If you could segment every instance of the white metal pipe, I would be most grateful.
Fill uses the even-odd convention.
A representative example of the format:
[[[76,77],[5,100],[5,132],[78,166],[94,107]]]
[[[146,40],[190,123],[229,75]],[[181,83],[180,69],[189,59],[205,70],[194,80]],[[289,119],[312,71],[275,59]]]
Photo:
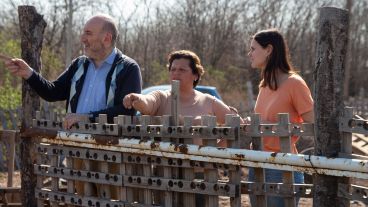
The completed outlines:
[[[305,172],[309,174],[315,173],[336,176],[354,177],[355,178],[368,179],[368,173],[356,172],[345,171],[330,169],[315,168],[286,165],[282,165],[278,164],[257,162],[236,160],[230,159],[219,158],[204,156],[192,155],[188,154],[164,152],[146,149],[141,149],[125,147],[117,146],[97,145],[94,143],[89,143],[72,141],[64,139],[43,139],[42,142],[56,144],[60,144],[68,146],[74,146],[88,148],[97,148],[101,150],[116,151],[126,153],[132,153],[146,155],[156,156],[169,158],[182,159],[188,159],[196,161],[211,162],[223,164],[234,165],[245,167],[253,167],[275,169],[280,170]]]
[[[330,169],[346,171],[368,173],[368,161],[364,160],[339,158],[330,158],[319,156],[297,154],[285,153],[278,153],[240,149],[227,148],[205,147],[194,145],[175,144],[167,142],[160,142],[144,141],[136,139],[121,138],[116,146],[128,148],[132,148],[142,150],[158,151],[162,153],[180,153],[184,155],[194,155],[206,157],[212,162],[212,158],[218,158],[242,161],[260,162],[264,163],[284,165],[289,165],[297,167],[301,167]],[[88,142],[92,144],[96,144],[93,139],[93,135],[87,134],[73,133],[59,132],[57,137],[63,140],[67,140],[81,142]],[[109,150],[114,146],[107,146]]]

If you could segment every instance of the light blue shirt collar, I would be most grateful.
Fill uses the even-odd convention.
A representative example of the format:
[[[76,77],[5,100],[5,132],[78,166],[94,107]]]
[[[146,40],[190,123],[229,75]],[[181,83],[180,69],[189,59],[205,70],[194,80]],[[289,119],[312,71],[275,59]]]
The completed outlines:
[[[113,48],[112,52],[110,54],[104,61],[105,62],[111,65],[112,65],[115,59],[115,57],[117,53],[117,49],[115,48]]]
[[[106,57],[104,61],[103,61],[101,65],[105,64],[106,63],[110,65],[112,65],[115,59],[115,57],[117,53],[117,49],[115,46],[109,56]],[[94,64],[93,61],[90,60],[90,63]]]

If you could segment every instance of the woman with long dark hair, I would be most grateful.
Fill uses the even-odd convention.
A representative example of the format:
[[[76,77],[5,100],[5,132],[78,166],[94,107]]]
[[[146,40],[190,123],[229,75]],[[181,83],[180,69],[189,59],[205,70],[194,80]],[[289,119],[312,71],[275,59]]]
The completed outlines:
[[[291,64],[287,45],[283,37],[277,29],[268,29],[256,33],[252,38],[250,50],[248,54],[252,68],[256,68],[261,70],[261,81],[259,87],[259,92],[255,107],[255,113],[260,113],[262,123],[277,123],[277,113],[289,113],[289,119],[291,123],[314,122],[313,100],[310,91],[304,80],[295,71]],[[279,137],[263,137],[264,151],[280,152],[280,141]],[[266,182],[275,183],[282,182],[283,173],[280,170],[266,169]],[[274,197],[268,196],[268,204],[275,206],[284,206],[283,198],[279,197]],[[304,179],[303,174],[299,172],[294,172],[294,179],[295,183],[303,183]],[[297,153],[295,143],[299,137],[292,137],[291,144],[292,153]],[[254,170],[250,168],[249,175],[249,180],[254,181]],[[255,197],[250,195],[252,206],[255,206]]]

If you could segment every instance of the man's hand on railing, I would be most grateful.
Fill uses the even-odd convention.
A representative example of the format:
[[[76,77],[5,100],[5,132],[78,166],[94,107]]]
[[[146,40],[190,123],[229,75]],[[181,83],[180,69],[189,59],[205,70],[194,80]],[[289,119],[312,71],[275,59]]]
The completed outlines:
[[[64,119],[63,125],[64,129],[70,129],[75,123],[82,122],[89,122],[88,115],[84,114],[79,114],[69,113],[68,115],[67,113]]]

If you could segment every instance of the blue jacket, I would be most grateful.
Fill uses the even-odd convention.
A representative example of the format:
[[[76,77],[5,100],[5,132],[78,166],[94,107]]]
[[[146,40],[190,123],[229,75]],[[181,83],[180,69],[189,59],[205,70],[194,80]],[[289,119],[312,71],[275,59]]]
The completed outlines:
[[[116,88],[114,96],[114,106],[98,111],[91,112],[91,121],[100,114],[107,114],[108,120],[109,122],[113,122],[113,117],[120,115],[135,115],[136,111],[133,109],[125,109],[122,103],[124,96],[130,93],[141,93],[142,85],[142,81],[140,69],[137,63],[132,59],[124,55],[118,49],[118,51],[113,64],[106,78],[106,95],[107,97],[110,86],[114,69],[119,64],[123,64],[124,69],[116,76]],[[50,102],[67,100],[66,107],[70,104],[72,113],[76,112],[79,97],[81,93],[86,73],[88,68],[89,60],[84,58],[84,72],[80,79],[75,84],[76,92],[74,96],[69,98],[72,80],[78,68],[78,62],[83,57],[79,57],[72,61],[71,65],[54,81],[49,81],[44,78],[37,72],[33,72],[32,76],[27,80],[28,84],[35,90],[40,97]]]

